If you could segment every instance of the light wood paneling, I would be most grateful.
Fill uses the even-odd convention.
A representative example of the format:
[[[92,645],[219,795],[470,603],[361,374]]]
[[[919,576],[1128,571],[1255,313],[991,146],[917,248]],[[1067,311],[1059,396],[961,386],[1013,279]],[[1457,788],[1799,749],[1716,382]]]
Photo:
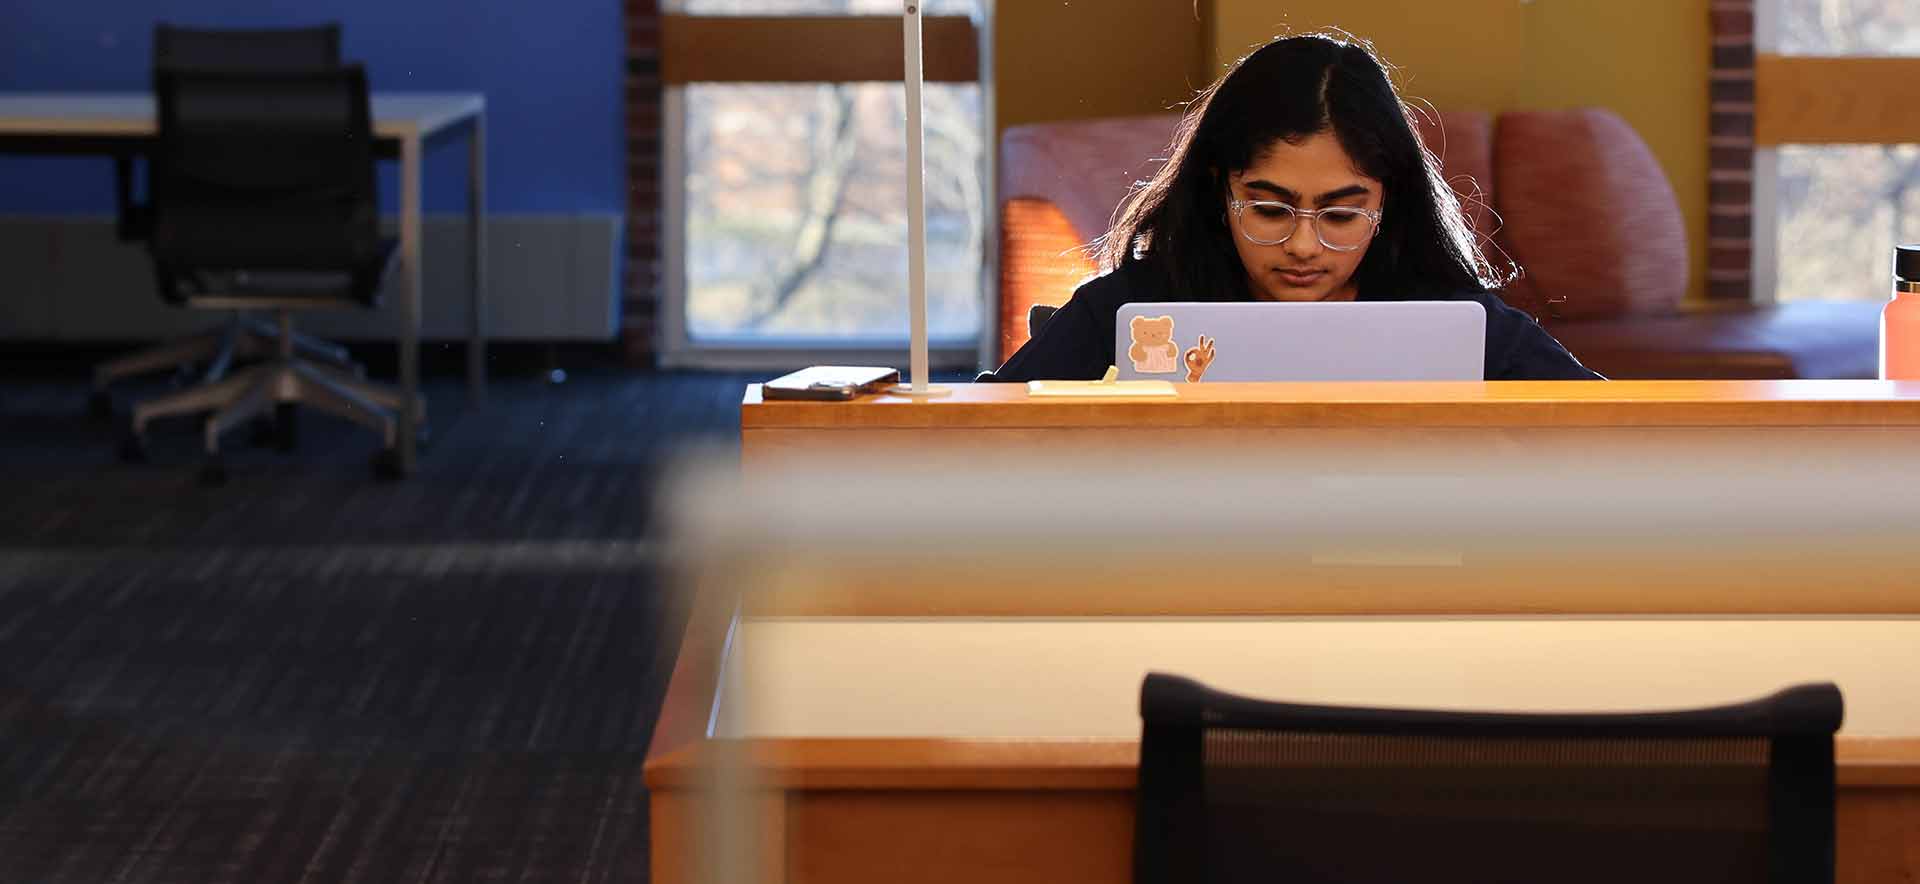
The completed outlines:
[[[1756,59],[1755,139],[1760,146],[1791,144],[1891,144],[1920,142],[1920,57],[1797,57],[1762,54]]]

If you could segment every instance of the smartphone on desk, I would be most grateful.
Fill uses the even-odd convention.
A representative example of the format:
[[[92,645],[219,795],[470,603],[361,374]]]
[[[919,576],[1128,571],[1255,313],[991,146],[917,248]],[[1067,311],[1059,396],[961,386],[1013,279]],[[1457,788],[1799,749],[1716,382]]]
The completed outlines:
[[[898,369],[879,367],[851,366],[813,366],[763,383],[763,399],[774,399],[841,401],[852,399],[864,393],[878,393],[899,383]]]

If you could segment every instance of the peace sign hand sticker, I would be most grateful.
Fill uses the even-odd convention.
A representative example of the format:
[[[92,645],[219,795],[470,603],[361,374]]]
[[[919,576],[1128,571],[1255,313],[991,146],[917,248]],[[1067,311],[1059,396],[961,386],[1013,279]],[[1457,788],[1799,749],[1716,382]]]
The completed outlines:
[[[1215,357],[1214,340],[1210,336],[1201,335],[1197,346],[1188,349],[1183,356],[1187,371],[1186,380],[1190,383],[1199,383]]]

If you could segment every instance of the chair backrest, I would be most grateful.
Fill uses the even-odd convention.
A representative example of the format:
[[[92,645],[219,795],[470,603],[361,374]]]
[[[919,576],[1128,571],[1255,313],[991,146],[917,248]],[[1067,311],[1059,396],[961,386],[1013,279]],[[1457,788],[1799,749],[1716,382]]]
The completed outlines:
[[[373,137],[366,79],[359,65],[295,71],[256,71],[161,69],[156,71],[159,129],[153,160],[153,234],[149,245],[166,294],[177,296],[188,275],[221,271],[295,271],[378,275],[383,253],[378,226]]]
[[[161,23],[155,26],[152,50],[153,69],[180,67],[207,69],[257,69],[280,70],[330,67],[339,64],[340,27],[336,24],[305,28],[273,29],[194,29]],[[150,209],[137,201],[133,155],[123,154],[116,157],[116,181],[117,237],[128,242],[144,240],[151,232]]]
[[[1274,881],[1832,882],[1833,878],[1833,737],[1843,716],[1840,692],[1831,684],[1803,685],[1749,703],[1696,710],[1637,714],[1501,714],[1330,707],[1265,702],[1215,691],[1189,679],[1150,673],[1141,690],[1143,722],[1135,855],[1136,883]]]
[[[1028,336],[1036,336],[1044,326],[1060,308],[1055,306],[1040,304],[1034,304],[1029,307],[1027,321]]]
[[[161,23],[154,29],[152,61],[155,69],[174,68],[257,70],[297,70],[331,67],[340,64],[340,27],[336,24],[302,28],[262,29],[209,29],[187,28]]]

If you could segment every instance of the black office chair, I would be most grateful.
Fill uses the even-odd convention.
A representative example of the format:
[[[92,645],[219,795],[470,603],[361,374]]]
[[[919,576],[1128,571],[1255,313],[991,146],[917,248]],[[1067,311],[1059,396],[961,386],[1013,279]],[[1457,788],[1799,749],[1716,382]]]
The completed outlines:
[[[181,27],[162,22],[155,26],[152,59],[155,69],[186,68],[240,70],[303,70],[337,66],[340,62],[340,26],[336,23],[310,27],[266,29],[206,29]]]
[[[1687,711],[1637,714],[1496,714],[1307,706],[1263,701],[1217,692],[1189,679],[1150,673],[1141,690],[1143,722],[1135,851],[1136,884],[1171,882],[1689,882],[1832,882],[1834,871],[1834,735],[1842,720],[1842,698],[1833,684],[1800,685],[1751,703]]]
[[[193,29],[161,23],[155,27],[152,50],[154,70],[181,68],[207,70],[308,70],[334,67],[340,65],[340,28],[337,24],[305,28],[269,29]],[[191,365],[207,366],[202,380],[218,380],[237,358],[269,356],[275,352],[278,332],[271,323],[236,313],[216,328],[120,357],[95,366],[90,404],[93,413],[106,418],[113,411],[109,387],[114,381],[162,370],[180,371]],[[151,234],[151,207],[135,199],[134,152],[115,156],[118,238],[125,242],[145,242]],[[344,348],[308,336],[295,334],[295,348],[301,355],[343,368],[358,371]]]
[[[142,459],[146,426],[159,417],[215,410],[205,427],[206,479],[217,482],[226,477],[219,452],[220,436],[237,425],[271,413],[289,427],[294,404],[309,405],[375,429],[385,442],[376,466],[383,475],[398,475],[394,453],[402,398],[397,391],[367,383],[352,373],[297,357],[290,317],[298,310],[372,308],[395,263],[396,241],[380,236],[368,89],[359,65],[296,72],[159,70],[159,137],[152,160],[153,221],[149,244],[160,292],[171,301],[195,309],[270,310],[277,314],[277,358],[227,377],[134,406],[127,455]]]

